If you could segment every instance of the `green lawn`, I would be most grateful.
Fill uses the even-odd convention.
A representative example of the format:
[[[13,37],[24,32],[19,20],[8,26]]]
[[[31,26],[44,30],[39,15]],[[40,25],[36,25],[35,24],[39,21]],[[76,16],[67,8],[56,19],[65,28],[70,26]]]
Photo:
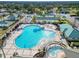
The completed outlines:
[[[68,24],[70,23],[66,20],[59,20],[53,23],[64,24]]]
[[[73,42],[73,45],[79,46],[79,42]]]

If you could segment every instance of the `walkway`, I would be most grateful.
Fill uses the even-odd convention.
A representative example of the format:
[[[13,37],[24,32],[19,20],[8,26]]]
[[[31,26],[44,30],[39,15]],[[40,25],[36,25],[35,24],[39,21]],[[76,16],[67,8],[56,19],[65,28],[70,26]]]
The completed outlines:
[[[67,49],[63,49],[66,54],[66,57],[69,58],[79,58],[79,53],[77,53]]]

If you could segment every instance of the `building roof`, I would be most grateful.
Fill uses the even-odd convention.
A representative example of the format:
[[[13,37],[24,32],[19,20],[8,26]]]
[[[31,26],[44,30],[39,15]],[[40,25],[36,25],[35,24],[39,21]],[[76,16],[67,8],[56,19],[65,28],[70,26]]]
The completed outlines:
[[[79,31],[76,29],[74,29],[69,36],[71,38],[73,38],[70,40],[75,40],[73,39],[77,40],[79,39]]]
[[[50,13],[46,14],[46,16],[55,16],[55,14],[53,13]]]
[[[68,29],[64,32],[65,34],[69,39],[67,40],[78,40],[79,38],[79,30],[72,28],[72,26],[68,24],[62,24],[61,26],[60,24],[60,29],[62,32],[66,29]]]
[[[36,20],[58,20],[58,18],[54,17],[36,17]]]
[[[69,10],[68,9],[64,9],[64,8],[60,11],[63,12],[69,12]]]
[[[0,27],[9,27],[13,22],[1,21],[0,22]]]
[[[76,16],[75,19],[79,21],[79,16]]]
[[[65,33],[68,37],[74,29],[73,29],[71,25],[67,24],[60,24],[60,29],[63,33],[66,28],[67,30],[66,29]]]
[[[8,21],[15,21],[16,19],[17,18],[13,15],[10,15],[7,20]]]
[[[0,24],[8,24],[4,21],[0,21]]]

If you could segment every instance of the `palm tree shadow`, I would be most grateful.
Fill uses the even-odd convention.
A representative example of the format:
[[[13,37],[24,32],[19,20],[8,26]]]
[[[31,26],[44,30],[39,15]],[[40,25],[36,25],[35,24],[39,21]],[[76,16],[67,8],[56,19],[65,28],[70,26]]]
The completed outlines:
[[[45,46],[42,51],[40,51],[33,56],[35,58],[43,58],[45,56],[46,52]]]

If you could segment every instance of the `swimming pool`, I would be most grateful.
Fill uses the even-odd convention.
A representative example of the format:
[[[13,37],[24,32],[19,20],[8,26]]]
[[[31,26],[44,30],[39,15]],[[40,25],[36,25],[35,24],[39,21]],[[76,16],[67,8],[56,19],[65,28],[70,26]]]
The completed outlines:
[[[27,26],[23,29],[23,30],[22,34],[15,39],[15,45],[19,48],[32,48],[36,46],[42,38],[50,38],[48,39],[52,38],[55,38],[56,37],[56,33],[52,31],[46,30],[45,30],[39,26],[35,25],[29,25]]]
[[[57,56],[57,53],[61,52],[59,51],[63,51],[63,50],[61,46],[54,46],[50,48],[49,47],[47,54],[48,52],[47,56],[48,56],[52,55],[50,56],[55,57]]]

